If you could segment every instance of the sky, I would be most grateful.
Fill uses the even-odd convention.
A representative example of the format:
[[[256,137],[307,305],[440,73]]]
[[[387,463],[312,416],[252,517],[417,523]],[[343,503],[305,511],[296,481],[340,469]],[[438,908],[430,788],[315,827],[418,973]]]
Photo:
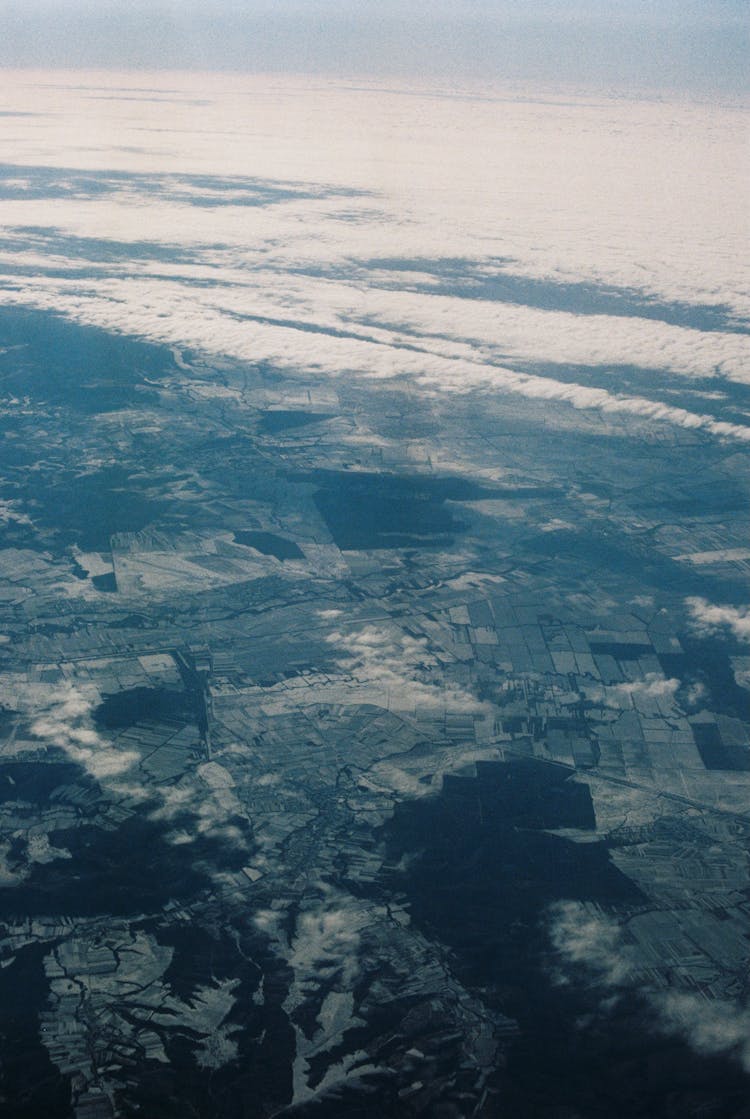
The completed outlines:
[[[662,0],[522,0],[461,0],[449,4],[442,0],[382,0],[378,5],[361,0],[251,0],[242,4],[228,0],[146,3],[142,0],[0,0],[0,66],[138,69],[189,69],[383,75],[490,80],[529,80],[645,88],[662,87],[724,93],[746,89],[750,55],[748,5],[744,0]]]

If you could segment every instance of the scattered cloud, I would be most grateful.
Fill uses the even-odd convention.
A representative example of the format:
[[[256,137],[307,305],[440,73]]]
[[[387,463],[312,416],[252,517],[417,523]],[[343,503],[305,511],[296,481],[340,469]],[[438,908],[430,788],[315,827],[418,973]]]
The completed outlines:
[[[326,641],[339,651],[339,667],[355,678],[361,685],[369,688],[376,687],[384,694],[384,705],[394,710],[411,711],[421,709],[479,712],[485,706],[468,691],[454,686],[446,686],[442,672],[432,672],[439,665],[426,637],[414,637],[396,628],[383,625],[369,624],[359,629],[336,630],[326,635]]]
[[[18,511],[17,507],[18,503],[11,501],[4,500],[0,502],[0,522],[10,523],[31,526],[32,522],[27,514]]]
[[[742,1065],[746,1072],[750,1072],[750,1009],[741,1008],[723,999],[713,1000],[686,992],[671,991],[663,994],[656,999],[656,1004],[665,1027],[683,1035],[695,1051],[705,1056],[728,1055],[735,1057]]]
[[[736,607],[713,604],[701,597],[691,597],[686,599],[693,630],[702,635],[711,635],[727,630],[740,641],[750,642],[750,607]]]
[[[215,761],[199,766],[196,770],[188,769],[178,782],[170,786],[160,786],[158,790],[160,804],[149,813],[151,820],[178,825],[186,816],[190,819],[189,832],[177,826],[168,836],[170,842],[177,846],[194,842],[201,837],[208,837],[240,850],[247,849],[248,835],[235,821],[246,818],[246,812],[232,788],[233,780],[228,770]]]
[[[34,736],[64,750],[72,760],[81,765],[97,780],[107,779],[120,776],[140,760],[140,755],[134,751],[118,749],[100,735],[93,725],[92,712],[100,698],[95,689],[89,689],[71,684],[54,690],[32,711],[30,730]]]
[[[637,979],[638,961],[636,950],[626,942],[621,927],[615,920],[594,908],[578,902],[565,901],[550,908],[549,938],[562,963],[562,970],[556,975],[560,982],[569,982],[570,967],[583,968],[593,982],[609,991],[602,998],[602,1007],[606,1009],[613,992],[632,990],[640,994],[654,1012],[656,1026],[666,1033],[681,1035],[697,1053],[707,1056],[728,1056],[738,1061],[750,1073],[750,1008],[723,998],[712,999],[687,991],[650,989]]]
[[[336,982],[338,989],[350,990],[359,972],[359,955],[362,931],[372,920],[372,907],[367,903],[338,890],[323,882],[312,882],[301,909],[297,915],[291,934],[287,934],[288,916],[284,909],[258,910],[253,919],[260,930],[279,942],[285,957],[294,971],[295,979],[285,1009],[290,1010],[303,1001],[310,989],[322,983]]]
[[[362,1065],[365,1054],[338,1054],[323,1080],[310,1084],[312,1058],[330,1050],[340,1042],[344,1032],[359,1023],[352,993],[361,975],[361,950],[367,927],[383,917],[383,911],[370,903],[341,892],[323,881],[311,882],[293,922],[285,908],[268,909],[256,914],[254,919],[258,928],[273,940],[292,971],[292,978],[283,1007],[296,1033],[296,1050],[292,1068],[293,1106],[335,1087],[341,1078],[351,1083],[351,1064]],[[302,1027],[295,1012],[301,1007],[313,1005],[318,1000],[319,1008],[313,1027]]]
[[[232,787],[232,778],[227,770],[215,762],[187,771],[181,779],[172,784],[146,788],[136,779],[141,756],[137,751],[121,748],[101,734],[94,724],[93,711],[102,699],[94,685],[71,683],[55,687],[13,681],[14,707],[28,719],[31,735],[49,745],[58,747],[106,788],[108,793],[133,803],[159,801],[149,812],[149,819],[173,827],[166,837],[173,844],[193,843],[203,837],[217,840],[238,850],[247,849],[249,832],[236,823],[246,815]],[[182,817],[191,819],[189,832],[179,828]],[[42,844],[35,856],[36,861],[44,861],[45,849]]]
[[[550,938],[554,947],[567,964],[585,967],[596,977],[597,981],[613,988],[625,983],[631,972],[631,962],[623,946],[621,929],[617,922],[598,912],[593,912],[579,902],[563,901],[550,908]]]
[[[618,710],[632,706],[637,709],[642,705],[653,706],[654,701],[663,701],[668,708],[672,707],[682,686],[681,680],[674,678],[666,678],[657,672],[650,672],[641,680],[631,681],[609,686],[586,686],[585,693],[588,700]]]

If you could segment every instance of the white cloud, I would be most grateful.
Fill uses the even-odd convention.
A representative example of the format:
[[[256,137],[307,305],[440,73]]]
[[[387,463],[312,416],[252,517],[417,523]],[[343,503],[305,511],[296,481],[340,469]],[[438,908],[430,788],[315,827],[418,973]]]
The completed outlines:
[[[102,281],[83,292],[75,285],[36,279],[33,291],[0,290],[0,301],[8,305],[33,306],[65,314],[77,321],[116,332],[126,332],[157,342],[186,346],[207,354],[254,362],[265,361],[285,371],[290,377],[298,373],[330,377],[355,375],[373,381],[409,376],[415,385],[431,391],[465,393],[474,391],[509,392],[529,399],[566,403],[577,409],[653,421],[750,443],[750,426],[727,422],[644,397],[629,395],[547,377],[522,373],[476,358],[451,357],[437,350],[414,350],[357,337],[344,337],[265,322],[243,321],[199,300],[191,291],[184,292],[177,285],[141,286],[135,281]]]
[[[191,818],[190,833],[171,831],[167,838],[174,843],[192,842],[201,837],[209,837],[239,849],[247,847],[248,836],[233,820],[246,814],[232,787],[232,779],[228,770],[214,762],[193,770],[188,767],[180,780],[170,785],[153,785],[147,788],[137,782],[141,757],[138,751],[118,748],[97,730],[93,720],[93,711],[102,698],[94,685],[69,683],[56,687],[18,682],[14,685],[16,708],[28,718],[31,734],[47,744],[60,748],[99,782],[104,783],[108,792],[120,798],[134,803],[158,799],[158,806],[150,810],[149,819],[171,825],[184,813]]]
[[[367,927],[383,917],[383,911],[363,900],[347,895],[323,882],[310,882],[295,919],[292,932],[288,935],[289,915],[283,908],[265,910],[255,914],[254,920],[259,929],[273,939],[292,971],[292,978],[283,1007],[293,1025],[296,1036],[296,1050],[292,1068],[293,1104],[299,1103],[330,1087],[339,1076],[348,1079],[349,1062],[345,1057],[343,1066],[338,1060],[329,1070],[329,1075],[315,1089],[310,1086],[310,1059],[337,1044],[345,1030],[358,1023],[354,1010],[354,1000],[351,993],[361,973],[360,959],[363,936]],[[325,987],[325,996],[312,1031],[301,1028],[296,1022],[295,1010],[321,992]]]
[[[549,933],[552,944],[563,963],[563,972],[557,977],[567,983],[566,969],[572,966],[584,968],[597,984],[615,991],[629,989],[636,990],[655,1011],[659,1027],[666,1033],[680,1034],[697,1053],[709,1056],[724,1055],[735,1059],[750,1073],[750,1008],[724,999],[711,999],[686,991],[649,989],[635,978],[639,963],[637,951],[624,940],[621,927],[613,919],[582,903],[567,901],[551,907]]]
[[[386,701],[383,705],[395,710],[406,711],[423,710],[481,712],[485,706],[469,692],[459,687],[446,683],[435,656],[430,650],[427,639],[413,637],[397,629],[370,623],[359,629],[333,631],[324,639],[339,652],[339,668],[350,674],[364,687],[380,689]]]
[[[683,1035],[697,1052],[705,1056],[730,1055],[739,1060],[746,1072],[750,1072],[750,1009],[739,1007],[725,1000],[711,1000],[691,993],[673,991],[658,996],[656,1003],[665,1027]]]
[[[116,749],[100,735],[93,725],[92,712],[100,697],[95,690],[69,684],[53,690],[31,712],[31,733],[36,737],[64,750],[72,760],[84,767],[97,781],[120,776],[140,760],[138,752]]]
[[[32,521],[27,514],[18,511],[17,506],[20,503],[4,500],[0,502],[0,522],[11,522],[23,525],[31,525]]]
[[[585,97],[502,87],[458,90],[453,98],[443,89],[399,90],[306,78],[147,75],[150,86],[182,85],[194,99],[198,82],[204,104],[187,107],[171,102],[93,101],[80,88],[80,76],[53,75],[35,85],[10,73],[0,77],[6,107],[41,113],[23,130],[23,118],[6,118],[1,126],[13,139],[16,162],[160,174],[246,175],[285,182],[320,183],[375,191],[383,205],[397,205],[398,227],[383,221],[378,234],[387,256],[511,256],[529,275],[589,281],[660,293],[663,298],[713,302],[748,298],[739,283],[745,267],[737,237],[746,219],[738,183],[743,181],[746,156],[740,108],[687,102]],[[238,216],[210,210],[194,214],[196,236],[210,244],[220,243],[225,226]],[[145,75],[97,75],[98,84],[125,88],[145,79]],[[344,223],[337,236],[341,249],[352,238],[350,257],[358,255],[357,227]],[[266,212],[245,210],[241,222],[255,228],[268,220]],[[130,229],[138,229],[137,208],[131,207]],[[348,199],[344,209],[356,208],[361,200]]]
[[[233,780],[228,770],[214,761],[194,769],[189,768],[176,784],[158,787],[156,791],[161,804],[150,812],[149,818],[159,822],[176,823],[183,815],[190,818],[189,831],[179,830],[169,832],[168,839],[175,845],[191,843],[202,837],[209,837],[239,849],[247,848],[248,836],[232,820],[246,818],[246,813],[236,794],[232,790]]]
[[[608,389],[519,373],[507,364],[638,365],[666,371],[666,388],[696,376],[746,380],[749,336],[730,329],[710,332],[628,314],[585,314],[441,294],[413,290],[433,260],[470,261],[466,277],[493,279],[506,267],[516,277],[581,288],[630,291],[637,297],[750,313],[746,254],[740,246],[742,147],[736,109],[675,103],[525,97],[517,90],[464,91],[353,89],[322,80],[201,77],[203,105],[186,108],[170,99],[153,103],[89,98],[59,74],[49,86],[24,83],[22,96],[12,77],[0,76],[0,95],[40,111],[30,127],[20,118],[0,118],[0,138],[12,127],[17,162],[29,165],[22,177],[34,181],[34,165],[89,168],[108,175],[104,194],[79,187],[60,198],[15,197],[4,200],[5,227],[46,227],[51,233],[6,234],[0,261],[30,268],[29,280],[14,272],[0,296],[4,302],[36,305],[87,322],[175,345],[327,377],[408,378],[425,390],[502,392],[748,442],[750,427],[618,390],[614,373]],[[192,206],[192,197],[239,196],[254,184],[192,182],[178,175],[247,176],[260,187],[296,185],[296,193],[267,205]],[[126,245],[118,259],[94,262],[89,280],[78,269],[102,240]],[[142,245],[180,249],[177,259],[142,251]],[[132,76],[96,79],[127,88]],[[55,276],[38,274],[46,262],[60,271]],[[87,120],[85,144],[77,120]]]
[[[642,679],[609,686],[585,686],[586,697],[591,701],[620,710],[624,707],[632,706],[638,709],[642,705],[649,707],[654,705],[648,701],[663,701],[668,710],[673,705],[677,693],[681,686],[680,680],[673,678],[666,678],[658,673],[650,672]]]
[[[686,601],[693,627],[699,634],[710,635],[728,629],[735,637],[742,641],[750,641],[750,607],[741,607],[737,608],[729,606],[712,604],[707,600],[700,597],[689,597]]]
[[[278,941],[295,975],[294,985],[287,1000],[287,1009],[292,1009],[304,999],[307,990],[335,978],[338,989],[349,990],[359,972],[359,953],[362,930],[373,921],[373,911],[369,904],[341,892],[323,882],[311,883],[303,905],[297,916],[290,940],[284,930],[287,916],[283,908],[257,911],[253,919],[258,928]]]
[[[585,967],[595,975],[598,981],[613,987],[623,984],[630,975],[632,962],[623,948],[621,930],[615,921],[589,909],[580,903],[568,901],[557,904],[550,909],[550,936],[553,946],[568,964]]]

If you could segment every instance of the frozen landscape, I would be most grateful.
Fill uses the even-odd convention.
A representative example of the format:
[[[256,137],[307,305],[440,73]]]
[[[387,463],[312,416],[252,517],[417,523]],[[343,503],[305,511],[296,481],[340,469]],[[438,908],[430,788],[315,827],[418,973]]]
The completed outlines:
[[[14,1119],[361,1118],[562,1119],[747,1116],[750,1063],[750,461],[750,298],[747,233],[747,110],[739,98],[633,94],[545,84],[386,80],[218,73],[2,70],[0,88],[0,519],[0,1113]]]

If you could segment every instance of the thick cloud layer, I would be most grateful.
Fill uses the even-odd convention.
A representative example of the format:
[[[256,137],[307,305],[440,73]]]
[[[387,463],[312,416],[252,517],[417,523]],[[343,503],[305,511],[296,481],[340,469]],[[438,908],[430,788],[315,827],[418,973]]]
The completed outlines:
[[[750,381],[747,260],[741,237],[746,215],[739,187],[747,168],[740,105],[587,97],[501,87],[450,92],[435,86],[397,89],[310,79],[161,75],[16,74],[0,80],[0,136],[16,162],[0,170],[4,225],[0,238],[0,303],[33,306],[148,339],[323,377],[408,378],[428,391],[507,393],[619,417],[625,423],[666,425],[746,442],[750,429],[732,396]]]

